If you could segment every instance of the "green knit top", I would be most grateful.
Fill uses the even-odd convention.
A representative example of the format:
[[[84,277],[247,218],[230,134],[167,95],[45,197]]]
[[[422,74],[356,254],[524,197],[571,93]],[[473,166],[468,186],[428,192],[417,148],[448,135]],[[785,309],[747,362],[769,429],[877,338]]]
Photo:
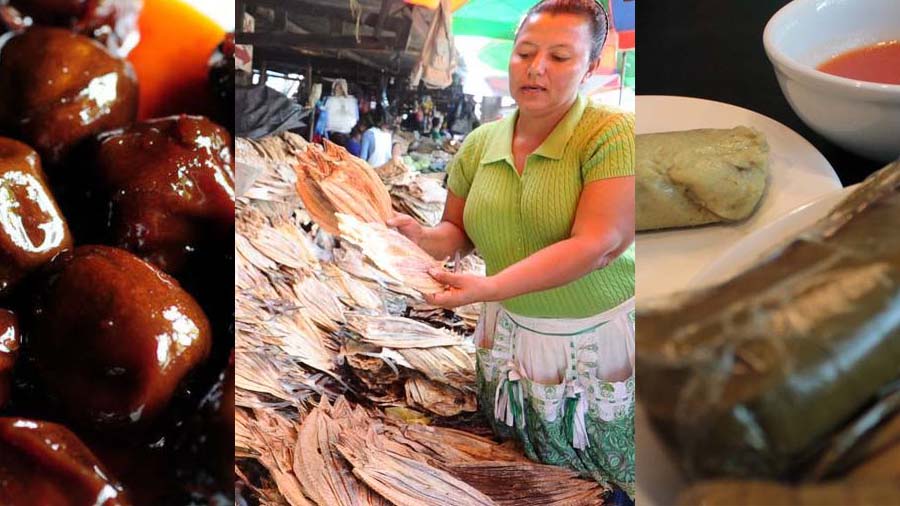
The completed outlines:
[[[513,166],[512,139],[517,112],[508,118],[484,125],[472,132],[448,166],[448,188],[459,197],[465,199],[464,222],[466,232],[485,261],[488,275],[492,275],[546,247],[569,237],[582,189],[590,181],[634,175],[634,115],[595,105],[579,94],[575,103],[546,139],[527,159],[521,177]],[[634,244],[628,250],[606,267],[560,287],[519,296],[503,301],[503,306],[511,312],[529,317],[580,318],[595,315],[620,304],[634,296]]]

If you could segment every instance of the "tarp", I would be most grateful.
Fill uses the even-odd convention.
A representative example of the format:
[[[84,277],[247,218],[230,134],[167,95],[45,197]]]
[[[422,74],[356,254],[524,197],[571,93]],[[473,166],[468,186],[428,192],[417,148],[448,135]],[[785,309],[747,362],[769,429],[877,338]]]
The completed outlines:
[[[536,0],[470,0],[453,14],[453,34],[456,39],[458,48],[464,57],[467,70],[466,93],[485,96],[508,95],[506,74],[516,30],[524,15]],[[601,4],[610,12],[611,19],[610,32],[603,50],[597,75],[618,77],[602,79],[604,88],[617,88],[623,80],[627,86],[634,86],[634,18],[635,0],[613,0],[611,6],[609,0],[600,0]]]
[[[512,40],[524,13],[535,4],[537,0],[471,0],[454,12],[453,21],[453,35],[471,35],[499,39]],[[608,10],[608,0],[601,0],[600,3]],[[633,14],[634,0],[630,0],[631,8]]]
[[[273,89],[263,85],[258,85],[251,87],[235,86],[235,106],[236,132],[237,136],[254,139],[275,133],[305,126],[301,119],[308,115],[308,111],[304,111],[299,104]]]

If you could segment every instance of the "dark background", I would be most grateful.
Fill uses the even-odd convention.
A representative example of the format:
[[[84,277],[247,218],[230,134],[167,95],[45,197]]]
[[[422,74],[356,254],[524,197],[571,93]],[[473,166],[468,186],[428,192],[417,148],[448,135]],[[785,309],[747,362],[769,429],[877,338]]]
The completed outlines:
[[[638,95],[676,95],[704,98],[732,104],[763,114],[789,127],[812,143],[829,161],[845,186],[859,182],[884,164],[859,157],[839,147],[809,129],[792,110],[780,90],[772,67],[764,51],[762,40],[764,28],[769,18],[789,0],[648,0],[637,9],[637,39],[639,71],[637,75],[636,90]]]

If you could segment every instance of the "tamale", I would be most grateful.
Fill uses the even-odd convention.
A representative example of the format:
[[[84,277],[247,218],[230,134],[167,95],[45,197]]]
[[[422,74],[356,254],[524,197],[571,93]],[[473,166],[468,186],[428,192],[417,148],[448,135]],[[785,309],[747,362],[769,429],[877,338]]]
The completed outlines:
[[[740,126],[730,129],[704,129],[636,135],[635,139],[636,151],[635,165],[636,231],[700,225],[746,219],[754,211],[764,192],[768,175],[768,146],[764,133],[752,128]]]
[[[900,482],[841,482],[799,486],[793,487],[772,482],[714,481],[697,484],[688,489],[680,495],[678,505],[683,506],[865,506],[884,506],[900,504]]]
[[[897,377],[900,360],[900,233],[900,162],[895,162],[873,175],[823,219],[751,269],[724,284],[684,295],[638,311],[638,394],[651,417],[675,449],[683,467],[691,476],[784,477],[794,474],[824,446],[824,440],[837,431],[878,394],[878,390]]]
[[[900,446],[900,396],[900,381],[883,397],[857,417],[835,437],[810,474],[812,478],[817,481],[840,476],[848,469],[877,455],[893,444]],[[878,464],[870,465],[867,461],[857,476],[878,476],[880,471]],[[893,474],[900,479],[900,458],[894,462]]]

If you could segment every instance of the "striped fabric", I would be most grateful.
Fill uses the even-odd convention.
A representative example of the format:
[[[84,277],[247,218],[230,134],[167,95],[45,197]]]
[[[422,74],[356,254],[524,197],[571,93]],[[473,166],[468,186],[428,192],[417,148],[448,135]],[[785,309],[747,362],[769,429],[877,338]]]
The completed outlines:
[[[466,200],[464,222],[467,233],[486,262],[488,275],[492,275],[542,249],[569,237],[582,187],[591,181],[634,175],[634,115],[595,105],[580,95],[574,105],[549,136],[528,158],[521,177],[515,169],[511,149],[516,113],[503,120],[485,125],[472,132],[448,167],[448,187],[456,195]],[[532,317],[561,318],[581,318],[596,314],[617,306],[634,295],[634,245],[608,266],[562,287],[524,295],[504,301],[503,306],[511,312]]]

